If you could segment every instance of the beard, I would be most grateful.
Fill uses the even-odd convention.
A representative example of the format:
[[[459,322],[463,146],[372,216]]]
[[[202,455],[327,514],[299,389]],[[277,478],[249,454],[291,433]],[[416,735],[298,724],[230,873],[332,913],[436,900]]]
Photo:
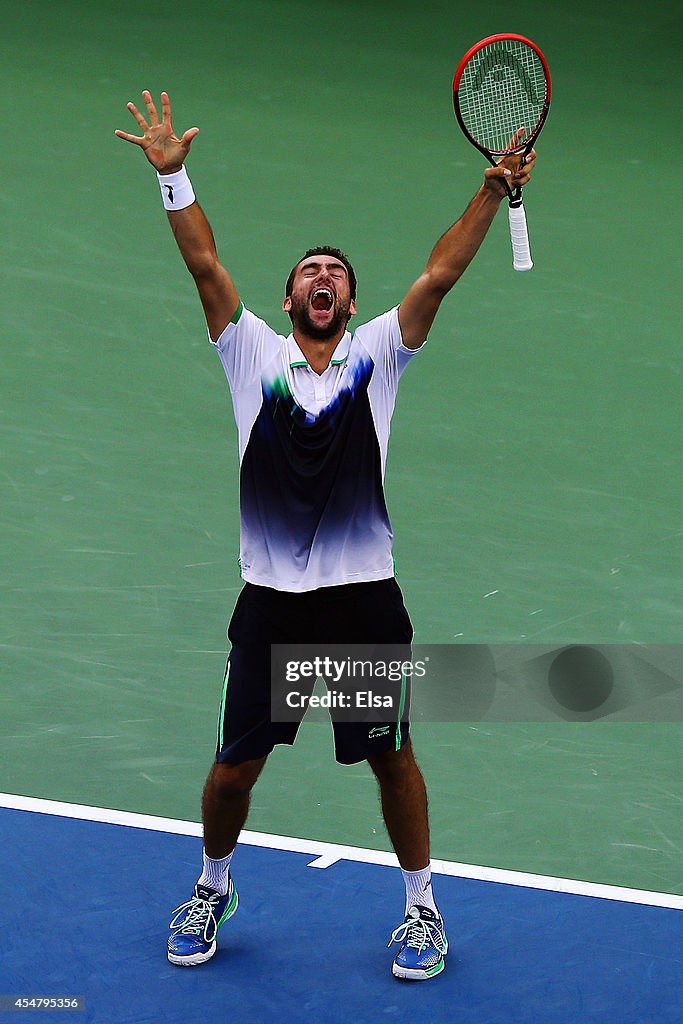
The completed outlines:
[[[335,298],[334,313],[328,324],[324,325],[317,324],[312,320],[309,309],[308,299],[301,298],[292,296],[292,303],[291,316],[294,327],[307,336],[322,341],[333,338],[339,333],[340,329],[345,328],[349,318],[349,304],[338,303]]]

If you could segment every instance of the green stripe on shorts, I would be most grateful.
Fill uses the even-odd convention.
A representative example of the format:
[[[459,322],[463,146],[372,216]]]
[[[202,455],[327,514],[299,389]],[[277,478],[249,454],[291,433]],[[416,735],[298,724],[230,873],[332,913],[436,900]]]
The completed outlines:
[[[228,658],[220,706],[219,715],[218,747],[219,752],[223,745],[223,727],[227,690],[229,678],[230,662]]]
[[[401,722],[405,706],[406,688],[406,681],[407,677],[405,671],[403,671],[402,676],[401,691],[398,711],[397,715],[396,736],[396,740],[395,747],[396,751],[401,750]]]

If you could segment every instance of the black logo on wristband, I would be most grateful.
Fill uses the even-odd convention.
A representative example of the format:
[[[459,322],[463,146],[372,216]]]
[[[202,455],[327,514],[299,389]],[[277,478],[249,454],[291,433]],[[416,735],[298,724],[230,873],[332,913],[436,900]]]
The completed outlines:
[[[174,186],[169,184],[165,184],[162,186],[168,190],[168,198],[169,202],[174,203],[173,190]]]

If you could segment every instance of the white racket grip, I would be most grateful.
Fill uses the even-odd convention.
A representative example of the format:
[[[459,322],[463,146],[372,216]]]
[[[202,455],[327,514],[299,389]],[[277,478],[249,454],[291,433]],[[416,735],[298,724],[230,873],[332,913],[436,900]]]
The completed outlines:
[[[530,251],[526,218],[524,208],[521,204],[515,207],[509,207],[509,222],[513,256],[513,266],[516,271],[527,271],[533,267]]]

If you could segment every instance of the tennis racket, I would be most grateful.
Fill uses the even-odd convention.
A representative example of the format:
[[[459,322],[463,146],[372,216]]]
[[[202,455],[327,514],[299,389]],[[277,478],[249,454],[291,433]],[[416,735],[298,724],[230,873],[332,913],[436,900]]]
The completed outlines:
[[[495,166],[501,157],[511,154],[528,154],[545,123],[551,99],[551,82],[547,61],[538,46],[523,36],[515,34],[497,34],[485,38],[470,48],[459,63],[453,81],[453,99],[455,115],[466,138]],[[512,190],[503,180],[509,199],[509,218],[514,270],[523,271],[533,268],[521,187]]]

